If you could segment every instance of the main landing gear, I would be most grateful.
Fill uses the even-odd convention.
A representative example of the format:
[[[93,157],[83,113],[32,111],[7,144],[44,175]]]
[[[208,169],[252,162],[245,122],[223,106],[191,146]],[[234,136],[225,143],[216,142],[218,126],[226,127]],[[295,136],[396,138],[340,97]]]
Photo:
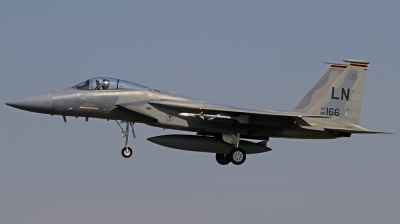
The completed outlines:
[[[238,148],[236,148],[232,150],[231,151],[229,156],[231,161],[234,165],[239,165],[243,164],[246,159],[246,154],[243,149]]]
[[[216,159],[218,163],[222,165],[226,165],[232,162],[232,164],[236,165],[240,165],[244,163],[246,159],[246,154],[244,150],[240,148],[239,147],[240,139],[240,135],[238,134],[227,133],[223,133],[223,141],[224,141],[235,146],[235,148],[231,150],[229,154],[223,154],[217,153],[216,155]]]
[[[229,155],[225,154],[216,153],[216,158],[217,162],[221,165],[226,165],[230,163],[230,160]]]
[[[125,121],[119,121],[121,122],[116,121],[117,125],[121,128],[122,132],[122,137],[125,138],[126,138],[125,145],[125,146],[121,151],[121,153],[124,158],[128,158],[132,156],[132,149],[126,145],[128,145],[128,135],[129,137],[130,127],[131,129],[131,130],[133,138],[136,138],[133,126],[134,124],[133,122]],[[122,123],[126,123],[126,126],[125,131],[122,127],[121,124],[124,124]]]
[[[246,159],[246,154],[243,149],[237,148],[233,148],[229,154],[226,154],[216,153],[216,158],[217,162],[221,165],[226,165],[232,162],[232,164],[236,165],[240,165],[244,163]]]

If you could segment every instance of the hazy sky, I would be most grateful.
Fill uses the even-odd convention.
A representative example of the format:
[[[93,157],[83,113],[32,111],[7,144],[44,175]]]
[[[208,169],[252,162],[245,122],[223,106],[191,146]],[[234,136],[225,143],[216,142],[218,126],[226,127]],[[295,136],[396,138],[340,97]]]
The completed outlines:
[[[129,143],[135,154],[127,160],[119,152],[125,143],[115,122],[93,119],[88,120],[69,118],[66,125],[61,117],[24,112],[4,105],[9,100],[28,95],[68,87],[94,76],[110,76],[132,81],[158,89],[205,100],[237,106],[264,109],[292,109],[327,69],[323,61],[339,62],[345,58],[369,60],[371,64],[367,74],[360,125],[373,130],[399,133],[400,90],[399,86],[400,36],[400,1],[239,1],[112,1],[4,1],[0,2],[0,76],[2,80],[0,91],[0,223],[286,223],[397,223],[400,219],[400,139],[398,135],[355,135],[350,138],[333,140],[305,140],[271,139],[269,145],[273,150],[267,153],[249,156],[242,166],[218,165],[213,154],[188,152],[161,147],[145,140],[149,137],[176,132],[135,124],[137,138]]]

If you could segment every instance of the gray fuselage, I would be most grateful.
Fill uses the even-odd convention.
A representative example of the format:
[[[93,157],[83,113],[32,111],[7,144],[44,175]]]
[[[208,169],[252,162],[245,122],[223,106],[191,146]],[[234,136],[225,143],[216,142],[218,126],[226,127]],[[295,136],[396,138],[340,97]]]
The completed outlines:
[[[210,121],[201,119],[197,117],[182,117],[176,110],[158,106],[148,102],[160,101],[164,100],[175,101],[176,105],[183,104],[196,105],[197,110],[189,108],[184,112],[193,113],[199,113],[209,103],[171,94],[148,88],[142,89],[129,89],[96,91],[80,90],[72,88],[55,91],[52,91],[52,101],[51,110],[43,111],[34,111],[56,115],[82,117],[90,117],[104,119],[119,120],[123,120],[140,123],[162,128],[195,132],[213,135],[224,133],[240,133],[240,136],[244,138],[266,140],[270,137],[301,138],[312,139],[326,139],[338,137],[338,133],[331,132],[311,131],[300,130],[297,125],[285,117],[280,117],[268,118],[261,116],[254,115],[250,116],[248,122],[245,124],[229,120],[214,120]],[[236,113],[230,113],[231,116]]]

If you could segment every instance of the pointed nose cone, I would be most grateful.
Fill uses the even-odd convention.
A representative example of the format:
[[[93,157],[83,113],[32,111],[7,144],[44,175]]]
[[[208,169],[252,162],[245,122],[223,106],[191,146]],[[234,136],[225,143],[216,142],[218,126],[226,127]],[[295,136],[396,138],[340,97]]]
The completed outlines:
[[[20,98],[7,102],[6,105],[19,109],[33,112],[42,113],[52,113],[52,92],[47,92],[49,93],[44,93]]]

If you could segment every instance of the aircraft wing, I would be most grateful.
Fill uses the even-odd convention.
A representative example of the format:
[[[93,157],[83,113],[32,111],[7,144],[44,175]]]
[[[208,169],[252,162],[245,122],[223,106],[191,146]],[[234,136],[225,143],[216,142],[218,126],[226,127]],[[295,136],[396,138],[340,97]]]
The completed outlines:
[[[174,110],[185,114],[194,113],[198,113],[202,112],[206,116],[218,118],[225,117],[223,116],[215,117],[215,114],[233,113],[239,116],[264,116],[273,118],[274,117],[288,118],[302,126],[311,126],[302,118],[325,118],[327,117],[316,115],[311,115],[304,112],[288,111],[266,110],[255,110],[236,107],[219,104],[215,104],[207,102],[197,101],[187,101],[165,100],[160,100],[158,101],[149,101],[148,103],[152,105],[157,108],[158,107]],[[238,119],[239,123],[246,123],[243,118],[242,120]],[[206,115],[209,113],[214,115]]]

